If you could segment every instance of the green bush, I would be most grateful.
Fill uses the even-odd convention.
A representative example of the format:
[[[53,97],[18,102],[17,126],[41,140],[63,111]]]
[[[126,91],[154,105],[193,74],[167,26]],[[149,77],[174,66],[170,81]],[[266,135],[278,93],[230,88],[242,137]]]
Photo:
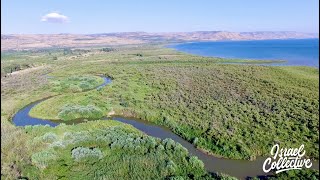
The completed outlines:
[[[267,177],[266,179],[275,180],[281,180],[294,179],[311,180],[318,180],[319,178],[319,170],[309,169],[305,169],[301,170],[292,170],[279,173],[274,176]]]
[[[63,106],[60,111],[58,115],[59,118],[65,121],[83,118],[90,119],[98,119],[102,117],[103,115],[103,113],[101,109],[93,105],[82,106],[80,105],[66,104],[68,105]]]
[[[69,76],[71,77],[63,78],[58,78],[52,79],[51,83],[53,87],[51,88],[55,91],[61,92],[79,92],[86,91],[92,89],[93,89],[98,86],[101,82],[103,80],[99,77],[91,76]]]
[[[114,48],[110,48],[106,47],[107,48],[102,48],[102,51],[107,52],[111,52],[116,50]]]
[[[56,141],[49,145],[50,148],[65,148],[66,146],[66,144],[62,141]]]
[[[57,135],[55,133],[49,132],[47,133],[42,136],[42,140],[45,142],[52,142],[56,140],[57,140]]]
[[[199,159],[197,158],[199,157],[193,156],[191,158],[190,156],[189,163],[190,163],[192,167],[197,168],[203,168],[204,167],[204,163]]]
[[[171,161],[168,161],[166,167],[170,174],[173,174],[176,170],[176,165],[173,161],[169,160]]]
[[[98,160],[102,158],[103,156],[103,155],[100,149],[96,148],[91,149],[86,147],[78,147],[72,150],[72,157],[75,161],[80,162],[78,161],[93,160]]]
[[[57,158],[57,153],[52,149],[49,149],[33,154],[31,158],[33,164],[34,163],[37,167],[42,168],[46,168],[49,164],[51,162]]]
[[[162,143],[166,149],[166,150],[170,150],[175,146],[175,142],[171,139],[169,138],[165,138],[167,139],[162,140]]]
[[[185,179],[181,176],[174,176],[169,178],[171,180],[183,180]]]

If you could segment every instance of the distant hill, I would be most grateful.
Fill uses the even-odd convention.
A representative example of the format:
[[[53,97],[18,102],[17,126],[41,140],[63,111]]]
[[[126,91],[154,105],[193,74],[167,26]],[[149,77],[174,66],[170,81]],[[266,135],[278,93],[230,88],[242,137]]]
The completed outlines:
[[[15,34],[1,34],[1,51],[8,50],[24,50],[40,48],[51,48],[74,47],[83,47],[94,46],[113,45],[135,44],[152,43],[183,42],[194,41],[206,41],[229,40],[253,40],[276,39],[294,39],[315,38],[319,38],[319,34],[315,33],[307,33],[283,31],[279,32],[266,31],[258,32],[239,32],[217,31],[197,31],[193,32],[152,33],[142,32],[130,32],[112,33],[90,34],[85,35],[81,34],[23,34],[19,35]]]

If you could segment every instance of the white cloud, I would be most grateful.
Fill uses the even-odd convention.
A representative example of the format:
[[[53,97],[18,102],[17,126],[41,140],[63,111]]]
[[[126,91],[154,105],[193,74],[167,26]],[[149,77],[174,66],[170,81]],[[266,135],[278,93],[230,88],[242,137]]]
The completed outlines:
[[[65,23],[69,21],[68,17],[64,15],[57,13],[50,13],[48,14],[47,14],[41,18],[42,23],[43,22],[56,23]]]

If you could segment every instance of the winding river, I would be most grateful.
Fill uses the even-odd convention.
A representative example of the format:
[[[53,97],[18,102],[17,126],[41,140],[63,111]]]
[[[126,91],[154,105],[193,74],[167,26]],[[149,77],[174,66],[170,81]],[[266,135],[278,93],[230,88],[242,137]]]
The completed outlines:
[[[156,137],[161,139],[170,138],[179,143],[188,149],[189,153],[196,156],[204,162],[206,169],[210,172],[218,172],[227,174],[236,177],[240,179],[245,179],[249,177],[262,176],[266,176],[267,174],[263,172],[262,168],[265,157],[258,157],[255,161],[241,160],[234,160],[216,157],[212,155],[209,155],[201,151],[196,148],[190,143],[172,132],[167,128],[163,126],[153,124],[150,122],[134,118],[128,118],[117,116],[113,116],[110,118],[102,118],[106,120],[113,119],[131,125],[150,136]],[[48,125],[54,127],[58,125],[62,122],[66,124],[75,124],[83,122],[83,120],[79,120],[70,122],[62,121],[53,121],[42,119],[34,118],[29,116],[30,111],[35,105],[47,99],[44,99],[39,101],[32,103],[20,110],[15,114],[12,121],[16,126],[37,125]],[[99,89],[111,83],[111,79],[103,76],[104,83],[95,89]],[[319,170],[319,166],[318,162],[313,162],[312,168]]]

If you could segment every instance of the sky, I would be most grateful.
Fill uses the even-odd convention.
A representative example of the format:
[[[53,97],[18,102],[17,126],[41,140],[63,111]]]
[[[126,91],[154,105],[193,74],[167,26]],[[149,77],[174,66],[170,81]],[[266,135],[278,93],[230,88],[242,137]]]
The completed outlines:
[[[145,32],[179,32],[202,31],[224,31],[239,32],[262,31],[290,31],[318,33],[319,29],[319,0],[207,0],[163,0],[159,1],[143,0],[45,0],[1,0],[1,34],[40,34],[63,33],[88,34],[99,33],[144,31]]]

